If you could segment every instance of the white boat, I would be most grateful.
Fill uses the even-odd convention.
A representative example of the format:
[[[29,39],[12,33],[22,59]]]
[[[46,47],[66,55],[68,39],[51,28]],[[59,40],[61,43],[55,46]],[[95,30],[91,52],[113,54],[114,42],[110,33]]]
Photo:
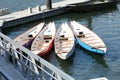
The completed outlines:
[[[44,23],[41,23],[36,26],[27,31],[14,39],[14,41],[15,41],[21,45],[25,46],[26,47],[30,47],[31,44],[33,40],[36,36],[42,29],[44,25]]]
[[[54,39],[56,31],[56,28],[54,22],[51,23],[51,22],[46,26],[45,26],[41,32],[37,35],[33,42],[31,47],[31,51],[36,54],[43,57],[44,55],[48,54],[49,51],[53,48],[54,44],[52,43],[54,43]]]
[[[73,54],[75,47],[75,40],[74,35],[72,31],[68,25],[67,23],[63,23],[59,28],[56,34],[54,42],[55,50],[55,54],[56,52],[57,56],[64,60],[68,58]]]
[[[105,44],[101,38],[99,36],[89,29],[75,21],[71,21],[71,27],[73,31],[77,41],[79,44],[81,46],[87,50],[93,52],[100,54],[105,54],[107,49]]]

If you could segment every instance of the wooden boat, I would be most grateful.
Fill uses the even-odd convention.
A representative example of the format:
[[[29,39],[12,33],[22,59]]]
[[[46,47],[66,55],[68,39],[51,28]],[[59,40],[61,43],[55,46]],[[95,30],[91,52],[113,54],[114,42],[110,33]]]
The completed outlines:
[[[54,42],[55,50],[55,54],[56,52],[57,56],[64,60],[70,57],[74,51],[75,47],[75,40],[74,35],[72,31],[68,25],[67,23],[63,23],[59,28],[56,34]]]
[[[107,49],[105,44],[100,37],[95,34],[94,32],[87,28],[75,21],[71,21],[71,27],[75,35],[77,41],[81,46],[87,50],[89,50],[89,51],[101,54],[107,53],[106,52]]]
[[[37,36],[34,40],[31,47],[31,51],[36,54],[43,57],[45,55],[51,50],[54,45],[53,42],[54,44],[54,39],[56,31],[55,25],[53,21],[52,23],[50,22],[47,26],[43,28],[43,29]]]
[[[26,32],[15,38],[14,41],[15,41],[24,46],[28,48],[28,46],[29,48],[33,40],[36,36],[42,29],[44,25],[44,23],[41,23],[36,26],[32,28]]]

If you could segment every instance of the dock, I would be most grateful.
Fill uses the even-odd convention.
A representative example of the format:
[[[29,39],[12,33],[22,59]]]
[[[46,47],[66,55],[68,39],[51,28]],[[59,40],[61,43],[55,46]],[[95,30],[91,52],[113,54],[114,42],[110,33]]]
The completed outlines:
[[[116,1],[112,1],[112,0],[111,1],[105,0],[104,2],[102,1],[92,2],[89,0],[72,0],[74,1],[68,0],[64,0],[59,2],[53,3],[52,4],[52,9],[47,9],[45,5],[41,6],[42,5],[39,5],[33,8],[30,7],[27,9],[15,12],[10,13],[2,16],[0,16],[0,28],[5,29],[3,28],[7,28],[18,25],[30,22],[42,19],[47,18],[58,15],[71,11],[75,11],[79,10],[81,11],[85,11],[89,10],[87,11],[94,9],[92,10],[102,8],[108,6],[106,7],[111,7],[116,5]]]
[[[78,3],[82,3],[90,1],[88,0],[75,0],[71,2],[70,0],[62,0],[64,1],[53,3],[52,5],[52,9],[48,10],[46,7],[46,5],[41,6],[39,5],[33,8],[29,7],[29,8],[24,10],[11,13],[7,15],[1,16],[0,17],[0,26],[3,28],[9,27],[17,25],[26,23],[37,20],[46,18],[60,14],[64,13],[69,11],[69,9],[67,9],[67,5],[69,4]]]

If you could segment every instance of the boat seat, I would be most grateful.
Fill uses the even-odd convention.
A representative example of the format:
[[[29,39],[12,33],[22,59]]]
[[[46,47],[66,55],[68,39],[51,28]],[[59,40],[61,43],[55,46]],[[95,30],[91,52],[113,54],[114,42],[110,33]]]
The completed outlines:
[[[45,40],[45,43],[49,43],[49,40]]]
[[[47,38],[44,38],[44,40],[51,40],[53,38],[51,37]]]
[[[82,37],[86,37],[85,36],[84,34],[80,34],[76,36],[80,38]]]
[[[53,36],[51,35],[44,35],[44,38],[51,38]]]
[[[82,30],[81,32],[80,30],[79,35],[83,34]]]
[[[29,34],[28,37],[33,37],[33,35],[31,34]]]
[[[65,37],[65,35],[60,35],[60,37]]]
[[[81,38],[85,37],[83,38],[91,36],[91,33],[85,33],[87,34],[81,34],[81,36],[80,34]],[[78,35],[78,37],[79,37],[79,36]]]
[[[52,39],[52,35],[45,35],[44,37],[43,35],[45,42],[50,42],[48,41]]]
[[[68,40],[68,38],[60,38],[60,41],[64,41]]]

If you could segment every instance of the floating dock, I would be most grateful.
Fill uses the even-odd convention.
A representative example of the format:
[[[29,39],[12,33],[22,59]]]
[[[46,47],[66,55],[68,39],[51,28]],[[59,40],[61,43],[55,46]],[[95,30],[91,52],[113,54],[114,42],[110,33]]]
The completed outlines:
[[[2,28],[6,28],[17,25],[30,22],[33,21],[46,18],[60,14],[70,11],[69,10],[67,7],[68,4],[78,3],[82,3],[90,1],[88,0],[73,0],[72,2],[69,0],[62,0],[64,1],[53,3],[52,5],[52,9],[48,10],[45,5],[41,6],[38,6],[34,8],[30,8],[30,7],[27,9],[20,11],[15,12],[2,16],[0,16],[0,25]]]
[[[71,3],[71,0],[62,0],[64,1],[53,3],[52,5],[52,9],[46,9],[46,6],[45,5],[41,6],[39,6],[32,8],[30,7],[27,9],[15,12],[13,12],[3,16],[0,16],[0,28],[2,28],[2,29],[18,25],[26,23],[33,21],[34,21],[50,17],[65,13],[71,11],[78,11],[76,10],[83,11],[88,11],[101,8],[106,7],[111,7],[116,5],[116,1],[107,1],[109,0],[102,1],[92,2],[88,0],[73,0]]]

